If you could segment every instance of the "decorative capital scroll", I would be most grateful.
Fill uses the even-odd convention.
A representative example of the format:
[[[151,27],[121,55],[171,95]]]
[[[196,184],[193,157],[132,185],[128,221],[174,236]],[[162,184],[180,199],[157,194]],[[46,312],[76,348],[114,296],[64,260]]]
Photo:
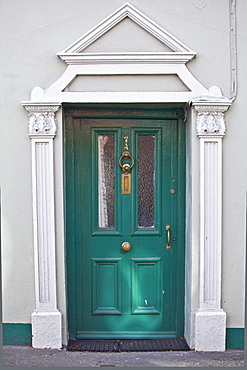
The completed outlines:
[[[29,113],[28,118],[29,116],[29,135],[51,135],[55,136],[56,135],[57,127],[57,122],[55,117],[55,113],[48,112],[40,113],[36,113],[31,112],[33,113]]]
[[[224,136],[225,134],[226,128],[224,112],[225,112],[231,104],[226,103],[208,102],[199,102],[193,101],[193,106],[198,113],[196,123],[197,136],[204,136],[211,135]]]
[[[57,122],[55,114],[61,106],[58,104],[50,104],[52,105],[44,104],[45,105],[37,104],[32,104],[23,104],[25,108],[29,113],[28,115],[29,119],[29,136],[37,135],[50,136],[55,136],[57,131]]]
[[[199,135],[224,135],[225,133],[226,128],[225,123],[224,113],[220,112],[198,112],[196,123],[196,128],[198,136]]]

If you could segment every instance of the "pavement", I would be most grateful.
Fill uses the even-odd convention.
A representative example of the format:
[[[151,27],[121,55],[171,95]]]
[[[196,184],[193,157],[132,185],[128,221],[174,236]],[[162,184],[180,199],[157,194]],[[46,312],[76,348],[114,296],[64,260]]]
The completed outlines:
[[[222,352],[208,352],[182,351],[152,352],[70,352],[65,349],[58,350],[52,349],[36,349],[26,346],[15,346],[5,345],[2,350],[4,367],[57,367],[61,368],[74,367],[122,367],[126,368],[135,367],[146,367],[150,368],[159,367],[244,367],[244,351],[234,350]]]

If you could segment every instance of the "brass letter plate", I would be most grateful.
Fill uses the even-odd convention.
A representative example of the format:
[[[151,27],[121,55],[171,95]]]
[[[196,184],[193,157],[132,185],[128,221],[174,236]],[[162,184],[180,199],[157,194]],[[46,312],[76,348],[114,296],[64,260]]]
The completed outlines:
[[[129,174],[122,174],[122,194],[130,194],[131,190],[131,175]]]

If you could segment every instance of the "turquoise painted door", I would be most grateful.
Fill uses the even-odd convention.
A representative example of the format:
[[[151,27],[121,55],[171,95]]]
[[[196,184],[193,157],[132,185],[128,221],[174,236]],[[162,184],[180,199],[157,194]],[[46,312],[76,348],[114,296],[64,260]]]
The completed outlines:
[[[184,257],[184,124],[181,118],[181,110],[147,110],[67,109],[65,111],[66,175],[66,227],[69,329],[71,338],[151,338],[183,336]]]

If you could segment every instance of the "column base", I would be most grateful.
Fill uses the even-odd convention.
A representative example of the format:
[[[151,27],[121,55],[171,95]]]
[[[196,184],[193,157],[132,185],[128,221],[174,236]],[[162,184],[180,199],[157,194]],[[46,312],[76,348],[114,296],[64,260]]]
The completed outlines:
[[[62,349],[62,314],[58,311],[36,311],[31,314],[32,332],[32,348],[39,348]]]
[[[195,322],[195,351],[225,351],[226,329],[226,314],[224,310],[213,310],[203,311],[196,311]]]

